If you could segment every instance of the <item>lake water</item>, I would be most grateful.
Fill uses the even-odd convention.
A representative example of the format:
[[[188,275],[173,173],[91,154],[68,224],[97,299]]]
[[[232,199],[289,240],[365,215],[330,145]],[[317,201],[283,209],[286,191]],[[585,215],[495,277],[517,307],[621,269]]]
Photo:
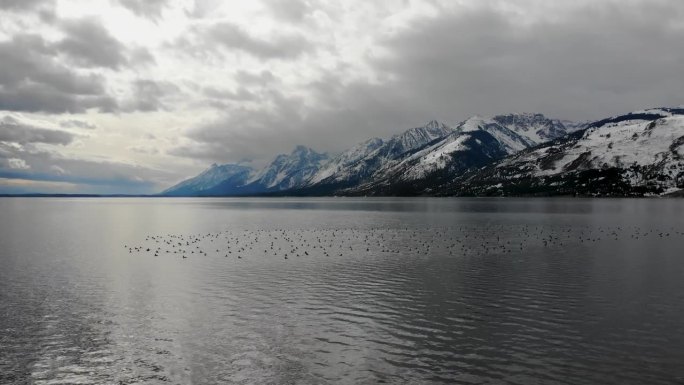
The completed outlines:
[[[44,199],[0,198],[0,383],[195,384],[455,383],[570,384],[684,384],[684,200],[498,199],[140,199]]]

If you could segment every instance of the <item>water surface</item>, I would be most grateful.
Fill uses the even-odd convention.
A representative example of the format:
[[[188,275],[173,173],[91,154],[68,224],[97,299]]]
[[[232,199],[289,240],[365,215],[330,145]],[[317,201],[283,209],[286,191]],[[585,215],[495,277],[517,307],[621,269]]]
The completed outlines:
[[[0,205],[0,384],[116,383],[183,384],[459,383],[663,384],[684,382],[684,200],[498,199],[72,199],[4,198]]]

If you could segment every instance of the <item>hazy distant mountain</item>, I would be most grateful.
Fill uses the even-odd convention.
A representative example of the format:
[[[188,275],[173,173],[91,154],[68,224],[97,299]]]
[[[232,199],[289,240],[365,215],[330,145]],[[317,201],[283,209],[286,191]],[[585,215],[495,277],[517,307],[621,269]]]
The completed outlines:
[[[222,196],[259,194],[290,189],[298,187],[311,178],[329,158],[327,154],[318,153],[311,149],[303,146],[298,146],[289,154],[281,154],[277,156],[266,166],[258,171],[248,167],[234,164],[214,165],[199,175],[184,181],[164,191],[161,195],[176,196]]]
[[[181,182],[162,192],[161,195],[176,196],[187,196],[204,195],[212,189],[222,185],[225,190],[230,186],[234,189],[244,185],[253,171],[250,167],[234,164],[227,164],[221,165],[213,164],[211,167],[194,177]]]
[[[540,114],[523,113],[500,115],[489,118],[474,116],[452,127],[434,120],[386,139],[372,138],[332,158],[300,145],[290,154],[278,155],[269,165],[258,171],[239,165],[215,165],[201,174],[164,191],[163,195],[207,195],[218,196],[268,194],[293,195],[556,195],[635,195],[668,193],[684,188],[684,108],[661,108],[639,111],[590,123],[577,123],[550,119]]]

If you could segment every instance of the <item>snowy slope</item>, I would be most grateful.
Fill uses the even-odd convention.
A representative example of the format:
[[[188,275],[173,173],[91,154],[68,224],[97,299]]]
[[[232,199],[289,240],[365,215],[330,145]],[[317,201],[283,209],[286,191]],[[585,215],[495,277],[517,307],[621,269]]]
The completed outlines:
[[[372,139],[360,144],[336,157],[317,174],[312,177],[310,186],[321,185],[355,184],[372,179],[374,174],[390,168],[408,153],[446,136],[453,132],[453,128],[433,120],[423,126],[409,129],[384,141],[380,139]]]
[[[492,118],[483,118],[478,116],[474,116],[456,126],[456,131],[463,133],[480,130],[488,132],[498,140],[506,149],[508,153],[514,153],[537,144],[538,143],[527,137],[524,136],[512,129],[500,124]]]
[[[480,167],[506,156],[555,138],[565,135],[566,130],[563,124],[556,120],[551,120],[540,114],[510,114],[487,118],[474,116],[458,124],[450,134],[426,145],[394,162],[387,164],[375,172],[371,178],[358,186],[345,190],[354,193],[362,191],[365,195],[378,192],[391,193],[392,185],[400,186],[401,194],[420,193],[432,190],[437,185],[458,177],[469,168]]]
[[[244,166],[231,164],[219,165],[215,164],[199,175],[182,182],[164,191],[161,195],[184,196],[215,196],[248,195],[291,189],[303,186],[329,159],[327,154],[318,153],[311,149],[303,146],[298,146],[289,154],[282,154],[277,156],[267,165],[258,171]]]
[[[315,184],[332,177],[335,175],[340,179],[347,179],[349,174],[356,174],[355,170],[360,161],[383,145],[383,140],[378,138],[371,139],[359,144],[333,158],[328,162],[309,180],[309,184]]]
[[[559,120],[545,118],[544,114],[520,113],[515,114],[499,115],[492,118],[492,120],[518,134],[522,136],[531,142],[538,144],[563,136],[570,131],[576,130],[574,123],[566,121],[565,123]],[[569,131],[566,123],[572,127]]]
[[[572,134],[566,138],[508,157],[482,172],[474,175],[462,186],[452,186],[458,192],[482,193],[486,190],[492,190],[493,186],[501,185],[495,193],[507,194],[522,190],[569,193],[586,191],[587,195],[592,191],[607,195],[635,195],[668,193],[684,187],[684,109],[659,108],[639,111],[606,119],[589,124],[585,130]],[[505,186],[511,186],[507,192]]]
[[[289,154],[283,154],[276,156],[272,162],[253,176],[246,182],[250,189],[257,189],[261,188],[265,191],[274,190],[284,190],[302,186],[312,178],[329,159],[327,154],[318,153],[308,147],[302,146],[298,146]]]
[[[504,170],[511,175],[518,173],[518,177],[539,178],[560,173],[581,163],[589,169],[600,166],[611,168],[650,164],[658,156],[661,145],[637,139],[631,148],[624,144],[626,135],[632,133],[632,125],[680,115],[681,109],[651,109],[614,117],[591,123],[577,123],[548,119],[544,115],[526,113],[499,115],[490,118],[474,116],[458,124],[453,128],[435,121],[405,131],[386,140],[375,138],[366,141],[332,158],[303,146],[298,146],[292,153],[278,155],[265,167],[258,171],[235,165],[212,166],[209,170],[164,192],[169,195],[249,195],[276,192],[319,195],[340,194],[376,194],[395,195],[399,194],[466,193],[460,184],[464,175],[473,181],[486,185]],[[590,135],[583,141],[584,147],[571,148],[581,135]],[[667,121],[665,126],[672,127],[670,136],[676,135],[679,125]],[[585,162],[588,152],[596,152],[589,163]],[[478,170],[490,170],[490,176]],[[500,166],[493,172],[492,163]],[[616,131],[605,136],[608,129]],[[640,163],[637,159],[647,159]]]
[[[200,194],[209,190],[227,181],[235,187],[244,185],[253,171],[250,167],[236,164],[226,164],[222,165],[212,164],[209,168],[195,177],[188,179],[177,184],[162,192],[161,195],[170,195],[179,196]]]

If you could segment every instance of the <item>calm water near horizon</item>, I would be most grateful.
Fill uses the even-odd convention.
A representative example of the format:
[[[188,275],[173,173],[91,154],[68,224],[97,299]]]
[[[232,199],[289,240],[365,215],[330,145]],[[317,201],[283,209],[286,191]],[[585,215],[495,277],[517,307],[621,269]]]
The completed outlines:
[[[684,384],[684,199],[539,199],[337,198],[288,199],[225,198],[1,198],[0,211],[0,384],[357,384],[396,383],[533,384]]]

